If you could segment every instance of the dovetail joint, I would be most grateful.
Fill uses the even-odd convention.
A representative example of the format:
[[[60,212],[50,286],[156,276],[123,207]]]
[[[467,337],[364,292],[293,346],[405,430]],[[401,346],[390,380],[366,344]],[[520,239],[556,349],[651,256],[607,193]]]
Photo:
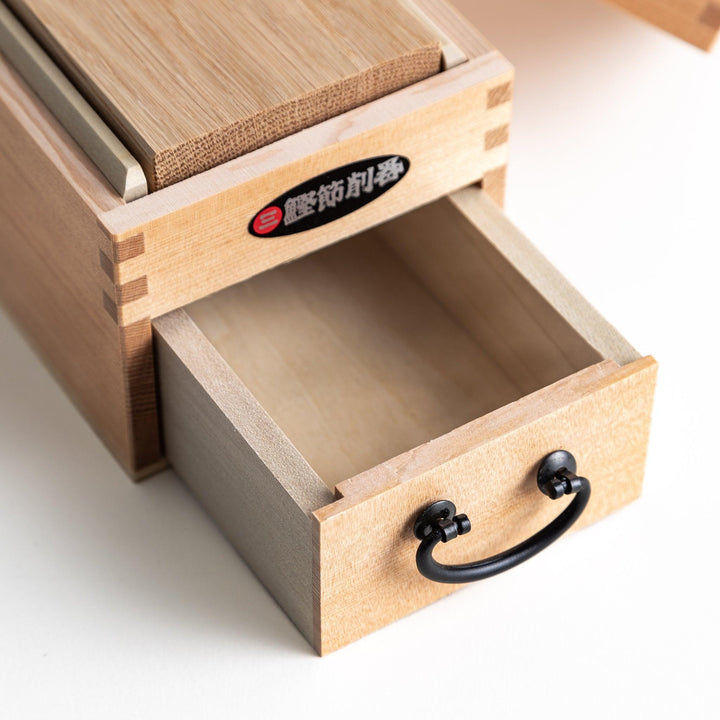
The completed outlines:
[[[486,152],[487,151],[507,143],[509,139],[509,125],[505,123],[505,125],[495,128],[486,132],[484,144]]]
[[[132,259],[144,253],[145,247],[144,235],[139,233],[118,241],[109,235],[111,246],[110,254],[106,253],[103,249],[99,249],[99,263],[101,271],[111,280],[112,288],[108,291],[103,291],[103,306],[116,323],[119,322],[120,313],[119,307],[137,300],[148,295],[149,291],[147,274],[140,276],[124,283],[119,283],[119,264]]]
[[[511,81],[507,82],[489,89],[487,96],[487,108],[490,109],[500,105],[511,101],[512,97],[513,85]]]

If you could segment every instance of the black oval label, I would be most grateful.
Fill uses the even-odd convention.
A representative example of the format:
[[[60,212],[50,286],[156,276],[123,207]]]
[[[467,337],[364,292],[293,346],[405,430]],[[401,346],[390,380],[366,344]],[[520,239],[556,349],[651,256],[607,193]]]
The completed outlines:
[[[385,155],[365,159],[348,164],[316,176],[292,188],[266,205],[251,220],[248,227],[249,232],[256,237],[275,237],[289,235],[319,227],[349,214],[373,201],[397,184],[408,172],[410,165],[409,159],[399,155]]]

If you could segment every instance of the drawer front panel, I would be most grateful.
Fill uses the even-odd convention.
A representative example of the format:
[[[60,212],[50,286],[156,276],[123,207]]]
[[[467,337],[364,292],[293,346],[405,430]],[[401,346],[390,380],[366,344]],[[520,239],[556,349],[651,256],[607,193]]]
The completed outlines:
[[[318,652],[328,653],[453,591],[457,586],[437,584],[421,576],[414,565],[417,542],[412,531],[415,518],[429,504],[440,499],[449,499],[472,520],[474,531],[436,550],[438,561],[453,563],[474,561],[501,552],[532,535],[558,515],[566,501],[551,502],[538,491],[535,478],[539,460],[555,449],[569,449],[578,460],[578,473],[590,478],[594,494],[576,527],[587,525],[639,497],[642,480],[657,366],[652,358],[644,358],[622,368],[610,361],[600,363],[339,485],[340,499],[316,512],[314,573],[315,591],[315,641]]]

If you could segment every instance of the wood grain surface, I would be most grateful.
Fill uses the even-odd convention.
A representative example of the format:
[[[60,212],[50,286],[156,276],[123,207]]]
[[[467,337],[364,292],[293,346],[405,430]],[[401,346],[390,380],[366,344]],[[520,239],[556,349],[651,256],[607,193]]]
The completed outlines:
[[[444,199],[355,237],[221,291],[186,307],[187,313],[329,487],[592,364],[603,359],[464,217],[451,200]]]
[[[190,0],[120,0],[110,3],[99,0],[10,0],[9,4],[138,159],[153,191],[215,166],[438,72],[441,67],[441,43],[428,26],[398,0],[318,0],[288,3],[281,0],[253,0],[232,4],[217,0],[201,3]]]
[[[535,476],[539,460],[555,449],[569,449],[578,460],[579,471],[592,481],[592,498],[574,529],[582,528],[637,498],[641,491],[657,367],[650,357],[620,368],[612,360],[597,364],[388,462],[338,487],[343,497],[315,513],[315,647],[322,655],[331,652],[458,589],[456,585],[439,584],[422,577],[415,566],[416,541],[411,528],[416,517],[430,502],[449,498],[474,523],[472,532],[436,549],[437,560],[447,563],[471,562],[501,552],[529,537],[557,516],[568,499],[552,502],[538,491]]]
[[[159,434],[154,407],[155,394],[149,319],[142,320],[121,328],[102,306],[103,280],[108,281],[100,266],[99,249],[104,237],[97,221],[98,214],[124,204],[102,175],[1,57],[0,60],[0,297],[62,385],[74,399],[81,411],[132,476],[147,470],[160,460]]]
[[[244,385],[242,381],[214,350],[207,339],[183,310],[179,310],[155,321],[162,412],[166,454],[178,473],[307,639],[312,642],[313,624],[311,524],[308,512],[332,500],[332,494]]]

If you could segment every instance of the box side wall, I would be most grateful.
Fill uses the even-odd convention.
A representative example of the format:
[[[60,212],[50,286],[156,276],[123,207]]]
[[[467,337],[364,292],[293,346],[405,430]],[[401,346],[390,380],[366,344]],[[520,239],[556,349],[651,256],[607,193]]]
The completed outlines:
[[[131,476],[160,459],[154,403],[149,321],[121,329],[103,301],[103,287],[113,285],[101,268],[99,248],[104,238],[97,221],[98,214],[122,203],[70,138],[8,66],[0,60],[0,299],[86,418]],[[140,378],[149,399],[139,409],[132,396],[132,386]],[[131,422],[134,410],[141,424]]]

